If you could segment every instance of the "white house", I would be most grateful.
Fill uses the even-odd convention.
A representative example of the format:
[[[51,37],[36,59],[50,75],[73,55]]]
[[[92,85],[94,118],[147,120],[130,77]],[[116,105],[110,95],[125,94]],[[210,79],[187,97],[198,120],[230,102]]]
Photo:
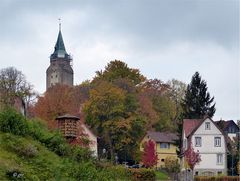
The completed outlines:
[[[226,175],[227,171],[227,149],[225,137],[224,133],[209,117],[204,119],[187,119],[183,120],[183,148],[182,147],[183,153],[187,150],[188,145],[192,142],[193,147],[195,151],[199,151],[201,158],[201,162],[195,165],[194,171],[194,175],[208,175],[206,176],[214,175],[218,175],[222,174]],[[184,161],[184,156],[183,159]]]

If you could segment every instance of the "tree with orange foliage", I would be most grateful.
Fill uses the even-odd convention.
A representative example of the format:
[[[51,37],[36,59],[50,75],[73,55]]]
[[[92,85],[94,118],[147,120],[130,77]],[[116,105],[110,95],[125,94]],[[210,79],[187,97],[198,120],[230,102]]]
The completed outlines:
[[[45,92],[44,96],[39,97],[37,102],[34,108],[34,112],[36,116],[48,122],[54,120],[58,116],[60,116],[67,113],[69,114],[73,114],[77,112],[77,107],[73,106],[73,102],[74,98],[72,92],[73,92],[73,88],[65,85],[57,85],[50,88]]]

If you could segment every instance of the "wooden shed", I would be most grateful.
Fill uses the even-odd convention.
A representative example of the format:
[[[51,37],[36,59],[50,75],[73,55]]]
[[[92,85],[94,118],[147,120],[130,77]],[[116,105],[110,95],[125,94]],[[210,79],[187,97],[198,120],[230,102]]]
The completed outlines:
[[[58,127],[62,133],[67,139],[70,138],[70,139],[78,137],[77,136],[78,129],[77,131],[78,122],[80,119],[79,117],[67,114],[66,115],[60,116],[56,118],[56,119],[58,123]]]

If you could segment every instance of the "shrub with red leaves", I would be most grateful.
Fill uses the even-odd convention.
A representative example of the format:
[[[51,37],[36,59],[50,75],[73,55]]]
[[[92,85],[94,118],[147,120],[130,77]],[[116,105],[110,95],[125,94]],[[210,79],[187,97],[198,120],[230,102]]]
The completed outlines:
[[[150,168],[157,164],[158,158],[155,148],[155,144],[154,141],[150,140],[148,140],[148,141],[144,143],[144,150],[142,156],[142,161],[144,166],[148,168]]]

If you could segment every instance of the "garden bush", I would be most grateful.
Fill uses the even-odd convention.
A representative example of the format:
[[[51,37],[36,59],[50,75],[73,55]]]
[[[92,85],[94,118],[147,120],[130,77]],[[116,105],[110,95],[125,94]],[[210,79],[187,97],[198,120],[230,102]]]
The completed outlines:
[[[98,173],[93,163],[91,162],[87,162],[83,163],[83,162],[81,163],[76,165],[68,169],[72,169],[70,171],[70,175],[71,175],[78,180],[82,180],[91,181],[98,180]]]
[[[29,133],[29,129],[27,121],[24,116],[23,116],[15,111],[14,109],[10,108],[6,108],[1,112],[0,113],[0,131],[8,133],[11,133],[17,135],[23,135],[23,136],[28,134]]]
[[[55,132],[54,134],[50,135],[46,139],[42,141],[46,146],[48,149],[56,153],[57,155],[62,156],[66,156],[70,155],[70,146],[65,139],[59,132]]]
[[[142,168],[138,168],[140,169],[129,169],[130,175],[131,175],[131,179],[135,181],[154,181],[156,179],[156,175],[154,170],[152,169]]]
[[[71,155],[70,155],[72,159],[78,162],[89,161],[89,160],[93,160],[92,153],[88,148],[85,148],[75,145],[71,147]]]
[[[43,121],[42,121],[38,119],[33,119],[28,122],[29,128],[29,135],[34,139],[39,141],[43,143],[49,138],[52,136],[52,133],[50,133],[47,127],[48,126],[44,124]]]

